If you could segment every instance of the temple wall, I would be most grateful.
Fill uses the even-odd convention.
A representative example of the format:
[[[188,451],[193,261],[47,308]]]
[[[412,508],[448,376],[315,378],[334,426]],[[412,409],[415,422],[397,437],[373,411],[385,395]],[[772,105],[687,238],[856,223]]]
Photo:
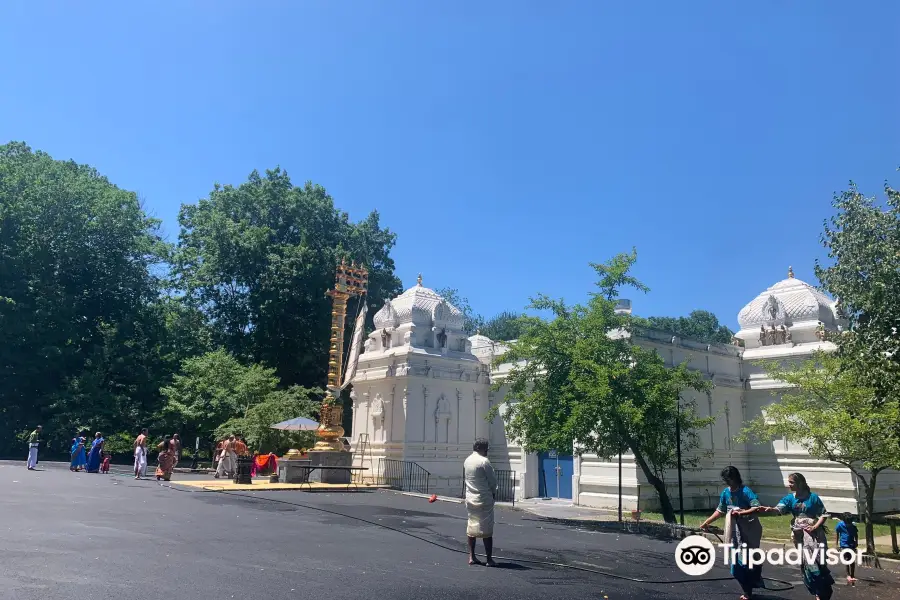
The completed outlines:
[[[478,436],[490,440],[489,456],[496,469],[516,472],[515,496],[519,499],[538,496],[539,460],[508,439],[501,412],[492,422],[486,418],[494,405],[504,401],[506,389],[491,393],[491,382],[501,382],[511,368],[510,364],[493,365],[493,359],[505,352],[504,346],[479,335],[467,338],[461,328],[462,314],[420,283],[389,303],[376,314],[377,331],[369,335],[353,381],[353,440],[355,465],[370,467],[369,476],[378,476],[379,457],[413,462],[430,472],[429,491],[458,497],[462,490],[462,466]],[[715,385],[710,392],[683,391],[683,399],[694,404],[699,417],[713,416],[713,422],[698,433],[699,448],[693,453],[685,448],[684,457],[698,456],[698,467],[683,471],[684,506],[689,510],[712,510],[723,485],[719,473],[725,466],[735,465],[765,504],[773,504],[786,494],[786,477],[795,470],[803,473],[831,512],[858,512],[859,484],[846,467],[811,458],[802,447],[781,441],[757,445],[735,441],[745,422],[761,414],[784,384],[767,378],[755,361],[764,358],[803,360],[815,350],[829,350],[830,343],[821,339],[816,321],[791,325],[792,342],[785,333],[774,345],[759,346],[757,330],[743,329],[737,335],[748,347],[701,343],[653,330],[635,331],[633,341],[646,348],[655,350],[669,367],[685,363]],[[602,457],[587,454],[573,457],[572,502],[586,506],[617,508],[619,492],[619,469],[617,457]],[[624,509],[658,510],[657,496],[630,455],[622,456],[621,482]],[[761,296],[744,310],[752,326],[762,300],[778,314],[806,314],[808,297],[801,302],[798,293],[819,297],[791,278],[770,288],[783,299]],[[879,475],[876,511],[900,510],[900,472],[887,472]],[[673,470],[664,476],[673,504],[678,507],[677,475]],[[361,453],[360,437],[368,433],[369,447]]]
[[[672,347],[666,347],[659,334],[638,341],[643,346],[656,348],[669,366],[685,360],[717,384],[709,395],[688,391],[685,395],[695,401],[700,416],[716,415],[715,425],[700,433],[701,450],[710,453],[700,461],[699,469],[683,472],[684,505],[686,510],[712,510],[723,486],[719,474],[726,465],[736,466],[764,504],[773,504],[789,492],[786,487],[788,474],[802,472],[814,490],[819,494],[829,511],[858,513],[861,508],[856,499],[865,497],[861,487],[847,467],[810,457],[802,446],[778,440],[765,444],[743,444],[734,440],[744,423],[761,414],[765,406],[777,400],[782,383],[767,379],[757,366],[713,344],[707,353],[704,345],[667,338]],[[587,454],[576,460],[573,485],[575,502],[585,506],[616,508],[618,504],[618,463],[615,457],[606,459]],[[640,505],[641,510],[658,510],[658,498],[631,455],[624,455],[622,464],[623,508],[629,511]],[[880,474],[877,482],[875,508],[877,512],[900,510],[900,471],[887,471]],[[665,476],[672,503],[678,508],[677,475],[674,471]],[[793,359],[800,360],[809,355],[794,348],[784,350]]]

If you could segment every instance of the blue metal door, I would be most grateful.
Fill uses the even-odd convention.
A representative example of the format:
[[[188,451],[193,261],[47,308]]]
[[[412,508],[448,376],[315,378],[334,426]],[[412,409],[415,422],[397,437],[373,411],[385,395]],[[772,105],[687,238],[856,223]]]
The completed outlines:
[[[564,499],[572,499],[573,456],[560,454],[552,451],[545,453],[539,455],[540,467],[539,496]]]

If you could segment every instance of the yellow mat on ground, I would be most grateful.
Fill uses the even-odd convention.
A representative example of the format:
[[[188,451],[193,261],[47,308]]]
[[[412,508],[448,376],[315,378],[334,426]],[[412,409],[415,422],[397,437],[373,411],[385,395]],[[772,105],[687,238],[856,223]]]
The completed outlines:
[[[267,480],[261,480],[255,481],[251,484],[237,484],[230,480],[221,480],[212,479],[208,480],[187,480],[183,481],[171,480],[170,484],[210,490],[235,491],[281,491],[294,490],[317,491],[353,491],[371,489],[376,489],[383,486],[361,484],[357,485],[338,484],[316,483],[305,484],[271,483]]]

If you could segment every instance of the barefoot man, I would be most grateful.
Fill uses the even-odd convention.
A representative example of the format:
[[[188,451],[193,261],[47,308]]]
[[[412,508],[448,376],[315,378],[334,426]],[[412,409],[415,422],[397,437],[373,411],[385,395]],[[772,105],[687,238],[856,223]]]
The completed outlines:
[[[480,438],[475,441],[473,448],[474,452],[464,461],[465,486],[466,490],[465,499],[468,516],[467,533],[469,558],[468,565],[478,565],[482,564],[475,556],[476,539],[483,538],[487,566],[495,566],[492,556],[492,540],[494,524],[494,509],[497,481],[495,472],[487,456],[489,445],[487,440]]]
[[[148,431],[145,427],[134,441],[134,454],[135,458],[134,463],[134,467],[135,479],[139,479],[145,475],[147,464],[147,457]]]

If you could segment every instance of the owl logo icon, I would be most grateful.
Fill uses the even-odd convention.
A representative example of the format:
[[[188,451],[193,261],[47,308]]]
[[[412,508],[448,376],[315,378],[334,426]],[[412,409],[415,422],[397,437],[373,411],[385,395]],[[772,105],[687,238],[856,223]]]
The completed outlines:
[[[675,550],[675,558],[677,566],[686,574],[690,576],[698,576],[705,575],[713,568],[715,561],[715,549],[712,543],[703,536],[691,535],[683,539],[677,546]]]

